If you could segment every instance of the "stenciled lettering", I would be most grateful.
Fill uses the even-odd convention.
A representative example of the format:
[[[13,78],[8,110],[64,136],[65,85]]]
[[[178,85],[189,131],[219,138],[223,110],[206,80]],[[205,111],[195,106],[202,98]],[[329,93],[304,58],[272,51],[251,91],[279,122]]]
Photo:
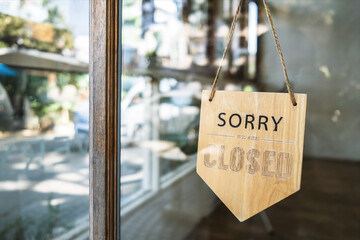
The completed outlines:
[[[258,172],[260,165],[259,167],[258,159],[260,156],[260,151],[256,149],[250,149],[247,154],[247,159],[249,163],[246,167],[247,172],[250,174],[254,174]]]
[[[264,153],[263,165],[263,169],[262,174],[263,176],[267,176],[271,177],[275,175],[275,171],[271,171],[270,168],[274,166],[276,153],[275,151],[270,151],[266,150]]]
[[[244,151],[243,149],[239,147],[234,147],[236,148],[233,148],[230,154],[230,169],[235,172],[237,172],[241,170],[243,166],[244,158]]]
[[[204,154],[204,164],[205,166],[210,168],[216,165],[217,161],[218,160],[214,160],[210,161],[211,153],[218,152],[218,146],[214,144],[209,144],[207,148],[205,149]]]
[[[284,152],[280,152],[277,161],[277,166],[276,177],[280,179],[286,180],[286,179],[290,178],[291,174],[292,166],[292,156],[290,153]]]
[[[290,178],[292,173],[292,169],[293,163],[292,154],[287,152],[277,152],[273,150],[265,150],[263,154],[263,158],[260,162],[261,155],[260,151],[254,148],[250,148],[246,154],[247,162],[245,170],[248,174],[254,175],[258,173],[262,166],[262,176],[267,177],[275,177],[281,180],[286,180]],[[204,165],[209,168],[214,168],[217,164],[217,169],[227,171],[230,169],[233,172],[239,172],[243,169],[244,163],[245,150],[238,146],[232,148],[228,155],[225,155],[226,148],[225,145],[210,144],[202,151],[204,154]],[[225,156],[230,156],[227,162]]]
[[[228,169],[228,165],[225,165],[224,161],[224,157],[225,147],[226,146],[222,145],[220,147],[219,159],[219,163],[218,168],[221,169],[226,170]]]

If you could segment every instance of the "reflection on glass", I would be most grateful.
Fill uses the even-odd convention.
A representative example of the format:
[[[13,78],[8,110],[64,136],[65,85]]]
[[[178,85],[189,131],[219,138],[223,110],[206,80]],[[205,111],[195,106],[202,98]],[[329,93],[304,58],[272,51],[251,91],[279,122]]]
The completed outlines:
[[[122,87],[121,104],[121,215],[124,216],[151,197],[156,196],[156,201],[162,202],[165,206],[152,208],[155,218],[163,212],[170,212],[176,218],[192,213],[191,222],[199,218],[210,209],[201,208],[210,205],[214,198],[203,185],[191,181],[195,179],[193,175],[189,176],[191,186],[184,182],[184,189],[174,190],[173,184],[189,173],[194,172],[196,159],[202,89],[209,89],[223,53],[230,24],[238,2],[194,0],[184,1],[172,1],[150,0],[137,1],[125,0],[122,7],[122,43],[123,55],[121,83]],[[244,88],[249,91],[256,90],[256,84],[249,82],[243,85],[238,81],[248,77],[247,71],[250,53],[255,56],[257,45],[251,45],[248,50],[247,39],[243,37],[248,20],[244,18],[241,26],[236,29],[232,45],[223,67],[223,71],[229,80],[223,87],[227,90],[238,90]],[[125,239],[141,239],[145,236],[138,236],[136,230],[138,226],[132,225],[133,231],[127,227],[128,222],[124,220],[121,235]],[[252,11],[252,32],[257,38],[257,6]],[[188,202],[193,197],[198,199],[192,202],[193,206],[192,210],[186,209],[180,199],[185,197]],[[163,239],[171,239],[170,235],[165,234]],[[159,228],[164,229],[166,225],[159,223]],[[155,223],[148,218],[149,226]],[[154,238],[161,239],[160,235],[154,234]],[[173,191],[173,195],[165,195],[169,191]],[[169,225],[175,220],[170,217]],[[255,78],[254,72],[250,78]],[[181,191],[187,192],[182,196]],[[139,209],[139,212],[148,211]],[[188,229],[193,225],[189,224]]]
[[[88,2],[63,1],[1,1],[0,6],[0,177],[0,239],[52,239],[59,236],[68,239],[75,235],[87,234],[88,222],[88,180],[89,116],[88,63]]]
[[[285,216],[288,202],[282,202],[282,207],[269,211],[269,219],[256,217],[248,223],[232,225],[237,220],[221,205],[210,215],[215,208],[212,201],[215,197],[196,174],[194,170],[196,153],[201,89],[210,89],[226,43],[226,38],[239,0],[138,0],[124,0],[122,8],[122,38],[123,46],[121,122],[121,235],[122,239],[185,239],[242,238],[250,238],[264,232],[262,220],[267,228],[280,216]],[[286,62],[289,76],[295,92],[308,94],[307,116],[304,155],[304,174],[319,175],[320,190],[329,178],[322,167],[310,167],[329,163],[315,158],[337,159],[336,166],[345,166],[347,160],[359,161],[359,133],[359,103],[360,97],[359,68],[355,67],[359,61],[359,33],[354,27],[360,19],[356,12],[359,7],[359,1],[349,1],[348,5],[335,0],[323,1],[268,1]],[[237,26],[223,66],[218,88],[230,91],[253,91],[286,92],[282,69],[262,1],[244,0]],[[293,236],[300,232],[315,233],[308,223],[325,217],[331,219],[328,209],[334,208],[332,202],[327,202],[328,194],[334,195],[334,189],[329,181],[331,191],[326,190],[319,194],[318,199],[324,207],[310,217],[302,213],[288,215],[296,224],[285,221],[295,231],[288,234]],[[312,186],[309,192],[299,192],[296,199],[305,199],[313,193],[315,184],[304,181]],[[354,207],[346,201],[346,209],[340,202],[337,206],[345,212]],[[294,204],[308,208],[308,203],[295,200]],[[345,224],[351,233],[356,232],[355,228]],[[249,232],[249,225],[254,226],[259,222],[260,228],[255,227]],[[341,185],[343,180],[338,176],[335,182]],[[324,229],[324,235],[335,236]],[[355,174],[347,173],[349,177],[355,176]],[[314,202],[314,210],[319,208]]]

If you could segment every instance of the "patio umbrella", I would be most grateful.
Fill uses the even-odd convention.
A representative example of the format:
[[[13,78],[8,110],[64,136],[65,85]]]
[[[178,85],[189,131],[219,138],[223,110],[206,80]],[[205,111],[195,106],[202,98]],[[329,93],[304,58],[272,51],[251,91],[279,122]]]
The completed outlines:
[[[18,73],[9,67],[4,64],[0,63],[0,75],[3,76],[10,76],[14,77],[18,76]]]

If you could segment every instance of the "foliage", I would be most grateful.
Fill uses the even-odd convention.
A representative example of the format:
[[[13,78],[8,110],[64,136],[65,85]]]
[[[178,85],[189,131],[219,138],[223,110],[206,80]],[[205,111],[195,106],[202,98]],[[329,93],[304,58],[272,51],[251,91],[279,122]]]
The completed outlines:
[[[135,2],[134,0],[124,0],[123,3],[123,5],[125,8],[133,6]]]
[[[61,91],[66,85],[72,85],[76,87],[77,89],[81,89],[88,88],[88,75],[86,74],[74,74],[67,72],[59,72],[57,73],[56,74],[56,82],[57,88],[58,86]]]
[[[73,80],[72,74],[67,72],[56,73],[57,79],[56,83],[57,87],[58,87],[62,90],[66,85],[71,84],[75,85],[75,81],[71,81]]]
[[[26,87],[25,95],[29,100],[31,109],[33,110],[36,116],[38,116],[41,124],[46,122],[49,123],[56,121],[57,115],[61,110],[66,109],[71,110],[73,106],[73,102],[54,100],[48,97],[48,93],[51,89],[47,76],[39,76],[28,74],[28,79]],[[88,88],[88,79],[87,75],[72,74],[67,72],[57,72],[56,75],[56,86],[52,86],[58,89],[60,92],[63,91],[65,86],[72,85],[77,89],[83,90]]]
[[[51,0],[43,0],[42,2],[42,6],[46,8],[47,8],[48,16],[46,20],[44,22],[48,23],[55,24],[63,23],[64,20],[63,17],[60,12],[57,6],[51,6]]]
[[[11,47],[16,46],[20,48],[36,49],[42,51],[60,53],[65,49],[73,49],[73,36],[71,31],[67,29],[61,29],[51,26],[44,24],[31,22],[17,17],[15,17],[0,13],[0,46],[5,47]],[[51,41],[44,41],[38,38],[35,34],[34,30],[35,28],[40,29],[50,29],[51,37]],[[53,16],[49,21],[57,21],[58,17]],[[50,31],[42,30],[47,33]],[[40,35],[41,38],[41,32]]]
[[[30,102],[30,107],[39,118],[41,124],[47,120],[52,120],[49,117],[49,113],[55,112],[61,110],[62,106],[61,103],[55,102],[47,97],[47,93],[49,89],[47,77],[41,77],[32,75],[28,75],[29,79],[27,83],[26,91],[25,93],[28,98]]]
[[[35,234],[34,233],[35,237],[34,239],[40,239],[38,240],[46,239],[50,239],[54,237],[54,235],[53,230],[57,227],[59,227],[60,219],[59,214],[60,216],[60,207],[59,205],[55,206],[51,204],[51,199],[52,201],[53,197],[51,193],[49,196],[48,194],[47,207],[47,214],[41,220],[39,226],[40,226]],[[71,227],[67,224],[63,226],[61,226],[68,230]]]
[[[23,19],[6,15],[0,13],[0,40],[4,43],[2,44],[7,44],[7,46],[11,46],[14,44],[18,44],[18,40],[19,41],[26,35],[25,30],[25,26],[26,22]]]
[[[56,236],[54,236],[54,229],[60,227],[66,230],[72,229],[70,228],[73,226],[68,223],[62,223],[60,217],[60,206],[54,206],[51,202],[53,198],[53,194],[49,194],[47,201],[47,212],[41,216],[25,215],[27,216],[19,216],[11,222],[6,224],[0,232],[0,239],[9,239],[20,240],[24,239],[29,240],[42,240],[51,239]]]

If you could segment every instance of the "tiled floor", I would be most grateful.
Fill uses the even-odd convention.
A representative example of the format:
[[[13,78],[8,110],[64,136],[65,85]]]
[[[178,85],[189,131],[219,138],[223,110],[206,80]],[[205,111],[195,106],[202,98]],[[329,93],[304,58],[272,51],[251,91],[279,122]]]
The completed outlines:
[[[269,208],[266,212],[274,228],[274,232],[272,235],[268,234],[262,221],[259,214],[242,223],[241,224],[221,202],[211,214],[200,222],[193,230],[186,239],[191,240],[212,239],[210,240],[251,239],[317,239],[321,240],[332,239],[360,240],[360,163],[341,161],[334,161],[310,159],[309,158],[304,160],[301,190],[297,193]]]

